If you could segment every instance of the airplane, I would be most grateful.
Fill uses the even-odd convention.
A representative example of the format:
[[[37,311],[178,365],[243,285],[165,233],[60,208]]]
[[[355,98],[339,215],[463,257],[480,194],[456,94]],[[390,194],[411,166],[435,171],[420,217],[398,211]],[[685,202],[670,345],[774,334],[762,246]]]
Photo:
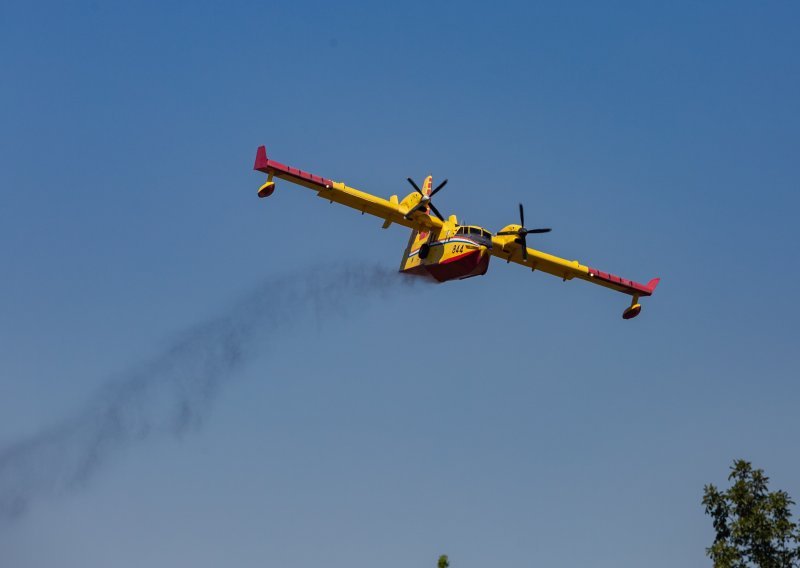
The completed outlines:
[[[644,284],[627,279],[528,247],[526,235],[550,232],[550,228],[526,229],[523,204],[519,204],[520,224],[509,224],[494,234],[480,226],[460,224],[454,214],[445,219],[431,200],[448,182],[447,178],[433,188],[432,175],[426,177],[421,188],[410,178],[406,178],[414,190],[401,200],[395,195],[385,199],[332,180],[288,166],[267,157],[265,145],[257,149],[254,170],[268,174],[267,180],[258,190],[259,199],[273,195],[277,178],[314,190],[319,197],[383,219],[383,229],[395,224],[410,228],[412,232],[401,261],[400,272],[411,275],[426,277],[442,282],[482,275],[487,272],[490,258],[494,257],[567,280],[577,278],[630,295],[633,299],[621,316],[628,321],[641,313],[640,298],[651,296],[661,279],[655,278]]]

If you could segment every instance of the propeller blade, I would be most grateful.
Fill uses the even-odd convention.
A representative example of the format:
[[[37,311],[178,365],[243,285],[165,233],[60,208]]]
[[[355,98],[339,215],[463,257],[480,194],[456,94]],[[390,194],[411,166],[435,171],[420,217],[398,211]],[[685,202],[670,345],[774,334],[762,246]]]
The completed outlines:
[[[524,237],[522,239],[522,255],[523,261],[527,261],[528,257],[527,250],[527,244]]]
[[[406,179],[408,180],[408,182],[412,185],[415,190],[422,195],[424,195],[423,193],[414,181],[410,177]]]
[[[429,202],[428,204],[430,208],[433,212],[440,220],[444,221],[443,217],[435,206],[432,202]]]
[[[526,230],[526,234],[537,234],[550,232],[553,229],[549,228],[539,228],[541,229],[536,229]]]
[[[520,202],[519,204],[520,220],[520,224],[523,228],[525,226],[524,219],[524,211],[523,206]]]
[[[448,183],[448,179],[445,179],[431,192],[430,197],[432,197],[439,191]]]

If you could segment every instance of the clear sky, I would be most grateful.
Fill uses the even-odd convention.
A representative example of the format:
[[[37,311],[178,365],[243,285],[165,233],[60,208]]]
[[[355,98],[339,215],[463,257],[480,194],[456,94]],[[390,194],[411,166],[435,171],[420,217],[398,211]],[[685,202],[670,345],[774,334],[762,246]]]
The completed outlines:
[[[799,499],[797,330],[800,91],[800,5],[794,2],[297,3],[4,2],[0,16],[0,449],[72,417],[102,388],[167,349],[186,329],[218,316],[266,278],[309,279],[319,263],[398,265],[408,232],[316,198],[308,191],[283,183],[267,201],[255,197],[264,177],[251,171],[256,146],[265,143],[272,158],[383,196],[408,193],[407,176],[451,180],[436,202],[441,211],[494,230],[517,220],[516,202],[525,202],[529,225],[554,227],[530,245],[641,281],[663,277],[637,320],[621,320],[627,296],[494,262],[483,278],[335,300],[345,307],[298,314],[293,326],[277,327],[224,383],[198,428],[123,445],[87,483],[54,499],[47,495],[0,532],[2,568],[183,566],[386,567],[434,566],[439,553],[449,553],[453,568],[497,566],[709,566],[703,552],[714,536],[700,503],[704,483],[722,483],[733,458],[749,459]]]

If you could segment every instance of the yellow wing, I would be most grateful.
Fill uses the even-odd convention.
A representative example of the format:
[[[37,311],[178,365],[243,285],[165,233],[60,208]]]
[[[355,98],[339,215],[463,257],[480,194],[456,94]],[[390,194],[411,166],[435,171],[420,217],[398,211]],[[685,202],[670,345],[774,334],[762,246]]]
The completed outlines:
[[[336,182],[280,163],[268,158],[265,147],[261,146],[257,151],[254,169],[268,174],[268,181],[258,190],[259,197],[267,197],[273,193],[275,185],[272,178],[276,177],[316,191],[318,196],[329,201],[342,204],[364,213],[371,214],[384,220],[383,228],[387,228],[394,223],[416,230],[439,230],[444,224],[439,218],[427,214],[425,205],[420,203],[422,196],[416,193],[411,193],[400,202],[396,195],[391,196],[388,200],[348,186],[342,182]]]
[[[577,278],[631,295],[635,298],[649,296],[653,293],[660,279],[651,279],[646,285],[586,266],[575,260],[571,261],[530,248],[526,248],[527,259],[523,258],[522,245],[516,243],[514,236],[499,236],[495,235],[492,239],[492,245],[491,254],[496,257],[556,276],[566,280]]]

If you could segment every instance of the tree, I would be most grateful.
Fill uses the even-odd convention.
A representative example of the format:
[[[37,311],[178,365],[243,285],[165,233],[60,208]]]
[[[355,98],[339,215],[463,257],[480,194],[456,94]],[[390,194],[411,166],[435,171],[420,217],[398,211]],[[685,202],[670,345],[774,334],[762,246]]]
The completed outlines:
[[[448,556],[446,555],[441,555],[438,560],[438,568],[449,568],[449,563]]]
[[[715,568],[800,568],[800,533],[796,524],[792,522],[790,508],[795,503],[784,490],[768,492],[769,479],[761,469],[753,469],[751,463],[744,460],[734,460],[728,479],[733,484],[725,491],[721,491],[712,484],[705,485],[702,503],[705,507],[705,513],[712,517],[716,536],[713,545],[706,549],[706,554],[712,559]]]

